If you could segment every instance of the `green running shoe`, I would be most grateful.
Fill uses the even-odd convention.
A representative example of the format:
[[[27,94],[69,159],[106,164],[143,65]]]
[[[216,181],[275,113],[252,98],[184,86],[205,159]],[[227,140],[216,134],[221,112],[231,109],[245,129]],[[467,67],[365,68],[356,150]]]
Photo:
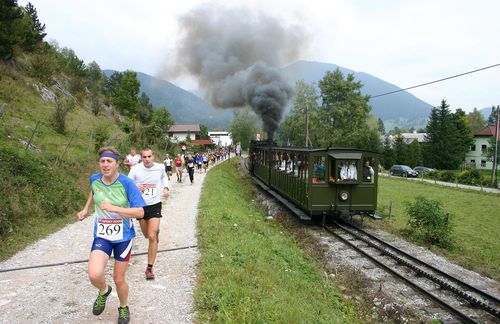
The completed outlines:
[[[130,314],[128,306],[120,306],[118,309],[119,316],[118,319],[118,324],[128,324],[130,320]]]
[[[99,315],[104,311],[107,298],[111,292],[112,290],[111,286],[108,285],[108,291],[104,294],[100,294],[99,292],[98,296],[95,301],[93,307],[93,314],[95,315]]]

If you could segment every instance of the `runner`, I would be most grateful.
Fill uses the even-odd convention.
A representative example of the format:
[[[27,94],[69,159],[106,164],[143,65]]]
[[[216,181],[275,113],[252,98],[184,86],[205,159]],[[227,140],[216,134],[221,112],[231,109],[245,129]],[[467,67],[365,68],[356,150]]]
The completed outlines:
[[[208,164],[208,157],[207,153],[204,153],[202,158],[203,160],[203,168],[205,173],[207,172]]]
[[[174,162],[176,167],[177,182],[182,182],[182,174],[183,160],[181,156],[181,154],[177,154],[177,156]]]
[[[93,225],[94,238],[88,262],[88,276],[92,285],[99,289],[99,294],[93,305],[93,315],[99,315],[104,311],[106,301],[112,290],[111,286],[107,285],[105,278],[105,270],[112,252],[115,259],[113,276],[120,304],[118,322],[120,324],[128,323],[130,319],[130,312],[127,304],[129,289],[126,279],[126,271],[130,258],[132,246],[132,241],[135,236],[135,231],[131,218],[143,218],[145,202],[136,186],[128,177],[118,172],[120,156],[117,150],[113,147],[106,147],[99,150],[99,163],[100,173],[93,174],[90,178],[91,192],[83,209],[77,213],[77,218],[82,221],[88,214],[90,205],[94,201],[95,213]]]
[[[126,157],[124,161],[124,163],[127,167],[129,171],[134,165],[135,165],[141,162],[141,160],[140,155],[136,153],[136,150],[133,146],[130,150],[130,152]]]
[[[194,175],[195,161],[190,152],[189,154],[188,152],[187,157],[185,163],[188,170],[188,172],[191,184],[193,184],[194,180]]]
[[[153,266],[156,259],[159,241],[159,231],[162,206],[162,194],[165,199],[169,195],[168,181],[164,166],[154,162],[154,153],[151,148],[146,147],[141,150],[141,154],[142,162],[133,167],[128,175],[137,185],[148,207],[145,210],[144,218],[139,220],[142,232],[149,241],[148,252],[148,262],[145,274],[146,280],[151,280],[155,278],[153,270]]]
[[[169,156],[169,154],[166,154],[166,157],[164,161],[165,169],[165,171],[167,175],[169,181],[172,174],[172,160]]]
[[[196,163],[197,167],[197,168],[200,174],[202,171],[203,157],[200,153],[196,153],[195,158]]]

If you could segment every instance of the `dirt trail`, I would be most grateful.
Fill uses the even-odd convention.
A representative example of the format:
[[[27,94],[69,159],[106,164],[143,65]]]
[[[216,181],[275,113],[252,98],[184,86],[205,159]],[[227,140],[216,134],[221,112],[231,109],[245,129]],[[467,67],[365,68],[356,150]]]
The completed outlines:
[[[192,309],[194,288],[196,279],[196,267],[199,256],[196,238],[196,221],[199,197],[205,174],[196,172],[194,184],[190,184],[186,172],[183,183],[176,183],[174,174],[170,183],[170,196],[163,204],[159,250],[180,249],[158,254],[155,268],[156,280],[145,281],[144,273],[147,262],[147,255],[132,256],[126,278],[130,286],[129,303],[132,323],[190,323],[194,317]],[[105,311],[97,317],[92,314],[92,305],[98,292],[89,282],[87,276],[87,262],[0,273],[0,323],[116,323],[119,303],[115,290],[108,299]],[[39,241],[0,264],[0,270],[82,260],[87,260],[92,240],[92,216],[83,221],[71,224],[44,239]],[[134,220],[137,236],[131,253],[147,252],[148,243],[141,233],[138,222]],[[114,288],[112,277],[112,261],[107,268],[107,281]]]

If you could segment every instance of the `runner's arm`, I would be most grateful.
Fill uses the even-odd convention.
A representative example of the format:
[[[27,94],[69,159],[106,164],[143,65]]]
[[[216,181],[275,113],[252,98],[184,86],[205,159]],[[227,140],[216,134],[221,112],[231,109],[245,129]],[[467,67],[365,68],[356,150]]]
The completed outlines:
[[[93,197],[92,190],[89,194],[87,201],[84,207],[81,211],[77,213],[77,216],[78,220],[82,221],[88,214],[88,210],[93,200]]]
[[[120,207],[112,205],[107,199],[103,201],[102,201],[99,207],[103,210],[116,213],[124,217],[131,218],[143,218],[144,216],[144,211],[143,207],[127,208]]]

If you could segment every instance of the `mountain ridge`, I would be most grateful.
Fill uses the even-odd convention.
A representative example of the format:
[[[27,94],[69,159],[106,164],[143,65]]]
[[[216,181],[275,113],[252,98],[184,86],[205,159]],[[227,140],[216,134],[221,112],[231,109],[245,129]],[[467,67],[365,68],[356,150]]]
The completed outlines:
[[[233,117],[233,109],[216,108],[206,101],[195,94],[180,87],[169,81],[157,78],[142,72],[137,72],[137,77],[141,84],[141,91],[147,94],[155,107],[166,107],[170,111],[175,122],[182,124],[202,123],[210,129],[227,129]],[[432,106],[404,90],[391,95],[369,99],[373,115],[383,120],[386,130],[396,127],[405,128],[424,128]],[[360,92],[365,95],[375,95],[400,90],[402,88],[364,72],[359,72],[330,63],[301,60],[281,68],[282,74],[292,87],[299,80],[303,80],[307,83],[317,85],[318,81],[322,79],[327,71],[333,71],[338,68],[345,75],[352,73],[356,81],[360,81],[364,85]],[[111,75],[115,71],[109,70],[104,70],[107,76]],[[290,112],[291,103],[285,111],[285,116]]]

